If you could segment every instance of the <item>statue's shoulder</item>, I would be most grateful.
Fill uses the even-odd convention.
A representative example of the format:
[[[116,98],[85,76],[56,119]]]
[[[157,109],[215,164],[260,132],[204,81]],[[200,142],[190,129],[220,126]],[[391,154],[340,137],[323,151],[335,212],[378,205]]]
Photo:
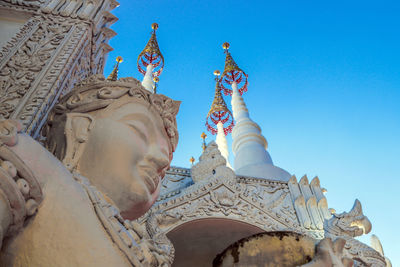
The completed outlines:
[[[21,229],[27,218],[36,214],[39,205],[43,199],[43,195],[40,183],[36,176],[30,167],[13,149],[18,143],[18,135],[22,128],[21,124],[17,121],[13,120],[0,120],[0,191],[3,197],[1,200],[3,203],[0,213],[2,224],[0,228],[0,245],[3,238],[10,236],[16,233]]]
[[[113,240],[109,235],[98,215],[90,196],[84,185],[75,179],[72,173],[40,143],[29,136],[21,132],[22,127],[17,121],[9,120],[0,120],[0,201],[4,203],[0,207],[0,245],[5,238],[9,237],[7,243],[3,244],[2,251],[0,255],[0,266],[47,266],[51,262],[53,266],[71,266],[72,262],[80,263],[89,262],[84,266],[131,266],[128,261],[113,244]],[[92,252],[96,250],[106,252],[107,258],[103,259],[104,255],[100,255]],[[67,251],[73,252],[71,256]]]

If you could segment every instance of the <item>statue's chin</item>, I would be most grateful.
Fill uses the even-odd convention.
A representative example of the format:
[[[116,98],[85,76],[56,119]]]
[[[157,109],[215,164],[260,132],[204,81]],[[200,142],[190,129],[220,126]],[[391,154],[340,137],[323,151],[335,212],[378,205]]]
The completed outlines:
[[[125,219],[129,220],[133,220],[138,218],[146,213],[156,201],[159,195],[160,191],[160,184],[162,183],[159,183],[155,191],[148,200],[148,201],[137,203],[136,203],[128,208],[130,209],[128,209],[121,211],[121,216]]]

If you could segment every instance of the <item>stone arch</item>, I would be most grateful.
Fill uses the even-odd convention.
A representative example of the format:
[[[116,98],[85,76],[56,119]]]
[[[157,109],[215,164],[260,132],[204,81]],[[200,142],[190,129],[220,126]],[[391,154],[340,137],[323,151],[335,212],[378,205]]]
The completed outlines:
[[[168,239],[171,241],[175,249],[175,258],[172,266],[176,267],[187,266],[212,266],[212,262],[216,255],[222,252],[229,245],[241,239],[255,234],[264,232],[264,230],[254,225],[238,220],[223,218],[202,218],[185,222],[170,229],[167,234]]]

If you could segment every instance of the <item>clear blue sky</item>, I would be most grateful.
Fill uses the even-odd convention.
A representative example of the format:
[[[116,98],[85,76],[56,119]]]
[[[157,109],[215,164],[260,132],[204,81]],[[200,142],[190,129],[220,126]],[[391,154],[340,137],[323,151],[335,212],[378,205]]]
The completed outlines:
[[[400,221],[400,144],[400,3],[395,1],[241,1],[138,1],[120,0],[121,6],[112,11],[120,20],[111,27],[119,34],[109,42],[115,50],[110,53],[105,72],[110,73],[116,55],[124,56],[124,61],[121,65],[120,76],[131,76],[142,79],[136,67],[137,57],[150,37],[152,21],[159,23],[158,41],[165,60],[165,68],[160,78],[159,92],[182,102],[178,120],[180,139],[172,165],[190,167],[189,159],[192,155],[197,159],[201,152],[200,132],[205,131],[204,122],[214,94],[213,69],[223,70],[225,59],[221,44],[226,41],[231,43],[231,53],[238,64],[249,76],[249,90],[244,96],[252,119],[260,125],[269,143],[269,151],[275,164],[298,176],[307,174],[310,179],[318,174],[322,186],[328,189],[327,197],[329,206],[340,212],[350,210],[356,197],[361,201],[365,213],[373,223],[372,232],[381,239],[386,255],[391,259],[394,266],[400,266],[400,237],[398,225]],[[215,139],[210,133],[207,142]],[[369,244],[368,236],[361,239]],[[230,107],[230,98],[225,99]]]

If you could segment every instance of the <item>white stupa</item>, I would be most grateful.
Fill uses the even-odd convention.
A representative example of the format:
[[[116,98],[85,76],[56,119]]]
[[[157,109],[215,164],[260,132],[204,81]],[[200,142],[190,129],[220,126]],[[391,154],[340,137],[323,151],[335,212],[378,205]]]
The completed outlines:
[[[235,125],[232,134],[233,142],[232,149],[235,156],[234,163],[234,168],[237,175],[248,176],[283,181],[288,181],[291,176],[288,172],[274,165],[272,159],[267,150],[268,144],[265,138],[261,133],[260,127],[250,118],[248,110],[242,96],[243,92],[247,91],[247,75],[237,65],[229,52],[229,43],[224,43],[223,47],[226,53],[225,68],[221,78],[222,87],[225,93],[232,95],[232,108]],[[229,83],[231,88],[228,87]]]

